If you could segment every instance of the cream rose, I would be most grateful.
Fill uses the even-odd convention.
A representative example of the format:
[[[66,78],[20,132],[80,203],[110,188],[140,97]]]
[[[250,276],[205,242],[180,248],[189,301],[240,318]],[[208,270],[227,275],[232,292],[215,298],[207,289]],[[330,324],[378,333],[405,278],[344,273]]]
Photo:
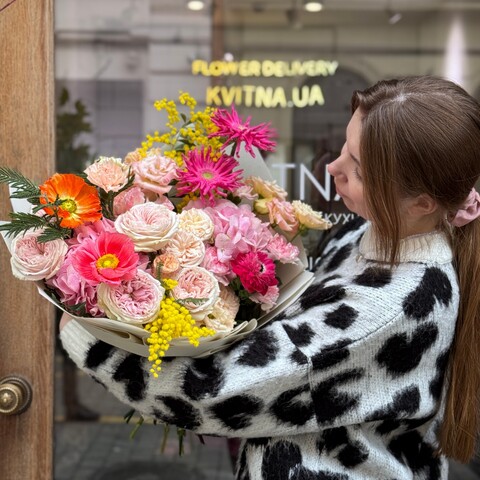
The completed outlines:
[[[295,199],[292,204],[296,218],[300,224],[310,229],[323,230],[328,229],[332,227],[332,223],[328,221],[323,218],[321,213],[312,209],[311,206]]]
[[[144,271],[139,268],[135,277],[131,280],[122,282],[120,285],[110,285],[102,283],[98,286],[97,293],[97,299],[99,307],[103,310],[108,318],[125,323],[134,324],[144,324],[154,320],[157,317],[161,301],[164,295],[165,291],[160,282]]]
[[[188,309],[193,319],[198,322],[203,321],[207,315],[211,314],[220,292],[219,284],[213,275],[204,268],[203,267],[187,267],[181,270],[180,274],[176,276],[177,284],[171,291],[174,299],[178,301]],[[196,299],[200,301],[194,303],[187,300],[190,299]]]
[[[188,210],[184,210],[179,216],[179,229],[187,231],[197,236],[200,240],[205,241],[210,240],[214,231],[214,225],[212,220],[209,215],[202,210],[194,208]]]
[[[205,326],[214,330],[217,332],[230,332],[233,328],[235,324],[235,318],[238,312],[240,305],[240,301],[231,288],[220,286],[220,294],[210,315],[206,316],[204,320]]]
[[[175,274],[180,268],[180,264],[176,256],[172,254],[168,253],[164,253],[157,256],[154,260],[152,269],[156,277],[160,276],[161,278],[165,277],[169,277]]]
[[[175,256],[182,267],[199,265],[202,261],[205,255],[205,246],[201,239],[192,233],[184,230],[178,230],[174,237],[170,240],[164,250],[164,253]]]
[[[152,202],[148,202],[143,204],[135,205],[128,211],[123,214],[119,215],[115,221],[115,229],[131,238],[135,245],[135,251],[146,252],[153,252],[158,250],[167,243],[174,236],[178,229],[178,215],[166,207]]]
[[[58,239],[43,243],[38,243],[38,238],[42,231],[40,230],[29,230],[24,235],[15,237],[11,245],[11,266],[13,275],[21,280],[36,281],[52,278],[58,271],[63,263],[68,250],[68,246],[64,240]]]

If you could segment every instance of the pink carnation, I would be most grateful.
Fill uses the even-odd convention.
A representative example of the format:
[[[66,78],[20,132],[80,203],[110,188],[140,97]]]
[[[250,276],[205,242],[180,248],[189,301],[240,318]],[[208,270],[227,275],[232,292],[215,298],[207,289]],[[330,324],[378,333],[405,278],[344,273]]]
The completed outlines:
[[[113,212],[116,217],[121,214],[129,210],[135,205],[139,204],[144,203],[148,200],[144,192],[137,186],[135,186],[123,191],[117,195],[114,199],[114,207]]]
[[[47,286],[55,289],[59,295],[60,301],[67,306],[74,306],[84,303],[86,311],[94,317],[103,315],[103,311],[99,307],[97,303],[97,291],[96,287],[92,285],[80,276],[72,264],[72,256],[70,251],[60,269],[54,277],[46,281]]]
[[[72,264],[77,270],[80,276],[92,285],[96,285],[100,283],[107,283],[113,285],[118,285],[123,281],[133,279],[136,273],[139,256],[135,252],[133,242],[125,235],[118,233],[101,232],[97,239],[86,238],[81,245],[72,252]]]
[[[283,263],[294,263],[297,261],[299,254],[299,249],[294,245],[288,242],[287,241],[284,236],[277,233],[270,241],[268,244],[267,249],[270,255],[270,257]]]
[[[88,179],[92,184],[101,188],[107,192],[117,192],[127,184],[128,178],[129,167],[122,162],[120,158],[106,157],[100,157],[92,164],[86,168],[85,173]]]
[[[232,262],[232,270],[237,275],[244,288],[250,293],[259,292],[262,296],[268,292],[268,288],[272,286],[278,285],[278,281],[275,276],[275,264],[264,252],[251,252],[244,254],[240,254]]]
[[[114,222],[104,217],[102,219],[96,222],[92,223],[87,223],[75,228],[73,232],[74,234],[72,238],[67,240],[68,245],[71,247],[75,247],[80,245],[83,241],[87,239],[96,240],[102,232],[106,232],[115,233],[116,231],[114,226]]]

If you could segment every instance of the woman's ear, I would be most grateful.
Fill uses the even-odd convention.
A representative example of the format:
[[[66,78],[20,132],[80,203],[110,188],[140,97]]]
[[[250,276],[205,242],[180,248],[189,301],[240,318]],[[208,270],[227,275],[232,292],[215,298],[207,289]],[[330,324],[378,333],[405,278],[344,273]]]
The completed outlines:
[[[438,207],[438,203],[431,197],[427,194],[421,194],[417,196],[408,199],[407,204],[407,211],[411,216],[416,217],[421,217],[432,214],[437,211]]]

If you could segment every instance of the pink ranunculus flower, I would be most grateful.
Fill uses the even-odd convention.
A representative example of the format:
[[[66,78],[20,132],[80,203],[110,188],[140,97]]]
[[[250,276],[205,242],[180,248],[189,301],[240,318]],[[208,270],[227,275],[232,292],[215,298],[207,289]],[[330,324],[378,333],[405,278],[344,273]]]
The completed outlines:
[[[164,252],[175,256],[182,267],[198,266],[202,261],[205,254],[205,246],[201,239],[192,233],[184,230],[178,230],[176,234],[170,240],[164,249]]]
[[[294,233],[298,230],[299,224],[292,206],[289,202],[287,202],[274,198],[266,203],[269,211],[270,224],[278,226],[282,230],[286,232],[290,232]]]
[[[213,246],[206,247],[206,249],[204,257],[201,266],[208,270],[216,277],[219,282],[224,285],[228,285],[234,276],[231,270],[230,262],[225,263],[220,261],[217,254],[217,248]]]
[[[279,289],[277,285],[272,285],[268,287],[267,292],[263,295],[258,292],[251,294],[250,298],[253,302],[261,304],[261,309],[265,311],[271,310],[275,305],[278,299],[279,295]]]
[[[276,233],[272,238],[268,244],[267,249],[270,257],[283,263],[295,263],[298,259],[299,255],[299,251],[298,247],[288,242],[284,236]]]
[[[139,186],[133,186],[123,191],[117,195],[114,199],[114,203],[113,212],[115,217],[130,210],[133,206],[147,202],[148,200],[145,194]]]
[[[91,183],[107,192],[117,192],[127,184],[128,178],[129,167],[123,163],[121,159],[112,157],[107,157],[101,156],[91,165],[85,169],[85,173],[88,179]]]
[[[104,313],[99,307],[97,301],[97,287],[91,284],[80,276],[72,264],[72,256],[70,250],[64,262],[54,277],[47,280],[46,284],[57,291],[60,301],[67,306],[74,306],[84,303],[87,312],[94,317],[102,316]]]
[[[205,326],[214,330],[217,332],[230,332],[233,328],[235,324],[235,319],[240,306],[240,301],[231,288],[220,286],[220,294],[210,315],[204,318],[204,322]]]
[[[278,285],[278,281],[275,275],[275,265],[272,259],[270,259],[266,253],[252,251],[245,254],[240,254],[231,262],[233,272],[238,276],[241,283],[247,292],[252,293],[258,292],[262,295],[266,294],[270,286]]]
[[[142,160],[131,164],[135,177],[134,184],[138,186],[144,190],[153,192],[162,195],[169,192],[172,187],[171,182],[178,178],[177,165],[172,159],[163,156],[155,152],[150,152],[151,154]]]
[[[105,283],[113,285],[117,285],[126,280],[130,280],[135,277],[139,260],[139,256],[135,252],[133,242],[125,235],[119,233],[102,232],[96,239],[86,238],[72,253],[72,263],[81,277],[91,284],[96,285],[100,283]]]
[[[204,320],[212,311],[219,295],[220,289],[218,282],[215,278],[212,273],[201,267],[196,266],[183,268],[175,278],[178,283],[171,291],[174,299],[181,302],[183,306],[188,309],[193,319],[199,322]],[[204,301],[193,303],[186,299],[201,299]]]
[[[161,301],[164,295],[165,291],[160,282],[144,271],[139,269],[133,279],[121,282],[119,285],[110,285],[103,283],[98,286],[98,302],[100,307],[104,310],[107,317],[111,319],[130,324],[144,324],[154,320],[157,317]]]
[[[254,191],[252,186],[250,185],[245,184],[237,188],[234,192],[233,190],[233,195],[238,197],[244,200],[253,201],[257,199],[258,198],[258,194]]]
[[[135,251],[140,252],[152,252],[157,251],[163,246],[168,243],[178,230],[178,215],[166,207],[152,202],[145,203],[133,206],[130,210],[119,216],[115,221],[115,227],[117,231],[126,235],[132,240],[135,246]]]
[[[12,242],[11,247],[12,256],[10,261],[13,275],[21,280],[36,281],[52,278],[60,268],[64,260],[68,250],[68,244],[62,239],[57,239],[43,243],[38,243],[38,238],[42,232],[41,230],[29,230],[24,235],[15,237]]]

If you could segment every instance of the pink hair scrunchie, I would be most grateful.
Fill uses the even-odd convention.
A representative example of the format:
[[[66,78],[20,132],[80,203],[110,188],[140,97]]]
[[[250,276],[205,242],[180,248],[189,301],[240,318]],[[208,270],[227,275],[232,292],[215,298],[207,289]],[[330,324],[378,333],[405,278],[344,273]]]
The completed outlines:
[[[452,226],[461,227],[469,223],[480,216],[480,194],[473,187],[464,203],[449,222]]]

